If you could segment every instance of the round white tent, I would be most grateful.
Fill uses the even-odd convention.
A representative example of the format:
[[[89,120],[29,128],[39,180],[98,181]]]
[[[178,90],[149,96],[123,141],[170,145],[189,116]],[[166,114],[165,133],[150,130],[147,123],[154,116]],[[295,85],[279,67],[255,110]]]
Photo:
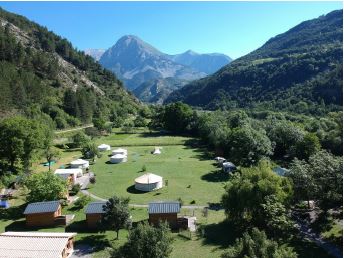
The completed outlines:
[[[147,192],[159,189],[163,187],[163,178],[160,176],[151,173],[147,173],[135,179],[135,189]]]
[[[102,144],[98,146],[98,150],[101,151],[106,151],[111,150],[111,149],[110,145],[104,144]]]
[[[82,159],[79,159],[75,160],[70,163],[72,169],[73,168],[88,168],[89,166],[89,161],[87,161]]]
[[[110,157],[110,162],[114,164],[125,162],[127,161],[127,156],[122,154],[117,154]]]
[[[54,174],[66,180],[70,177],[72,178],[72,181],[74,185],[78,176],[79,177],[83,175],[82,169],[78,168],[74,169],[59,169],[55,170]]]
[[[119,148],[117,149],[116,149],[112,151],[112,155],[121,154],[121,155],[125,155],[126,157],[127,153],[127,150],[125,149]]]
[[[161,154],[161,152],[160,148],[158,148],[156,147],[152,153],[153,155],[157,155]]]

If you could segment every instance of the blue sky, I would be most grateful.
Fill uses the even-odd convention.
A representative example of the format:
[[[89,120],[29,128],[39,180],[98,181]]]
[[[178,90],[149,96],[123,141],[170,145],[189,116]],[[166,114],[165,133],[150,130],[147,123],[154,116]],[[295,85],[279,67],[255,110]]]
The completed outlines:
[[[342,2],[336,2],[0,2],[0,6],[6,10],[23,15],[71,41],[77,48],[83,50],[89,48],[107,48],[113,45],[121,36],[130,34],[138,36],[163,52],[170,54],[180,53],[190,49],[202,53],[214,52],[225,53],[233,58],[237,58],[259,47],[270,38],[287,30],[305,20],[315,18],[331,11],[342,8]]]

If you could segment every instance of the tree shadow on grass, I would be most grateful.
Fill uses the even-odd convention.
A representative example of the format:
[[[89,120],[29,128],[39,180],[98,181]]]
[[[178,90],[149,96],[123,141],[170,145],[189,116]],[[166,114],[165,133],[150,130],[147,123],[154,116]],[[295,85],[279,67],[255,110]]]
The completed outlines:
[[[6,209],[0,209],[0,218],[3,220],[15,220],[19,219],[23,217],[23,213],[27,205],[28,204],[21,204],[23,205],[11,207]]]
[[[5,227],[5,231],[36,231],[40,229],[55,228],[63,228],[63,226],[57,225],[38,226],[27,226],[25,220],[21,220],[19,221],[15,221],[7,226]]]
[[[215,170],[201,176],[201,179],[210,182],[227,182],[229,179],[229,174],[222,171],[216,170]]]
[[[106,235],[89,235],[91,236],[86,236],[81,238],[78,242],[79,245],[88,245],[93,247],[93,252],[97,252],[105,249],[112,246],[110,242],[106,237]]]
[[[131,186],[127,188],[127,192],[133,194],[142,194],[147,193],[136,189],[135,186],[136,185],[131,185]]]
[[[205,245],[215,245],[222,249],[226,248],[230,245],[232,245],[235,241],[235,239],[241,236],[242,232],[238,232],[232,222],[226,220],[219,223],[217,223],[205,225],[199,228],[198,235],[200,237],[203,239],[202,244]]]

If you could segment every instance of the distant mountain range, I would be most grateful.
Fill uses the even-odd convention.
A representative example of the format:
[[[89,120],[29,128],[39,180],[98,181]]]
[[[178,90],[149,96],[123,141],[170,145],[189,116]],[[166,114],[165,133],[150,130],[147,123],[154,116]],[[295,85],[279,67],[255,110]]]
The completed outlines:
[[[253,107],[259,105],[263,105],[274,108],[288,108],[297,112],[314,106],[313,111],[317,113],[317,105],[338,105],[342,106],[343,86],[342,78],[343,74],[343,10],[338,10],[311,20],[303,22],[286,32],[270,39],[260,48],[228,64],[212,75],[202,79],[194,81],[178,90],[171,93],[165,103],[181,101],[194,106],[198,106],[208,109],[242,107]]]
[[[189,50],[184,53],[175,55],[170,55],[163,53],[149,44],[145,42],[136,36],[128,35],[119,39],[116,44],[107,50],[102,54],[103,50],[99,49],[89,49],[84,52],[93,57],[105,68],[111,71],[122,80],[127,88],[135,93],[137,97],[142,100],[150,102],[154,100],[160,102],[163,97],[173,89],[177,89],[183,86],[187,82],[202,78],[216,71],[231,61],[231,58],[222,54],[199,54]],[[164,93],[157,98],[153,96],[158,82],[159,88]],[[147,95],[141,96],[141,92],[150,92],[151,97],[147,100]],[[166,90],[162,89],[166,86]],[[164,82],[163,80],[169,78]]]
[[[99,61],[99,60],[106,50],[104,49],[87,49],[84,51],[86,55],[88,55],[92,57],[97,61]]]

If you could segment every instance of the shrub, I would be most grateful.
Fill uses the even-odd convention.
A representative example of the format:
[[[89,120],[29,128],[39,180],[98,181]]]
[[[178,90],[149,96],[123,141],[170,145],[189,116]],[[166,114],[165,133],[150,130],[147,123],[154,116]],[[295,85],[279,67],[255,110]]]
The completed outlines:
[[[95,176],[92,176],[89,180],[91,184],[95,184],[96,183],[96,179]]]
[[[75,201],[74,206],[75,208],[80,210],[81,209],[89,202],[90,202],[91,198],[88,196],[84,195],[82,196]]]
[[[193,200],[189,203],[191,204],[195,204],[196,202],[197,201]]]
[[[73,184],[71,191],[70,192],[74,195],[75,195],[80,191],[81,187],[81,185],[79,184],[75,184],[74,186]]]
[[[143,165],[141,171],[144,172],[147,170],[146,167],[146,165]]]

